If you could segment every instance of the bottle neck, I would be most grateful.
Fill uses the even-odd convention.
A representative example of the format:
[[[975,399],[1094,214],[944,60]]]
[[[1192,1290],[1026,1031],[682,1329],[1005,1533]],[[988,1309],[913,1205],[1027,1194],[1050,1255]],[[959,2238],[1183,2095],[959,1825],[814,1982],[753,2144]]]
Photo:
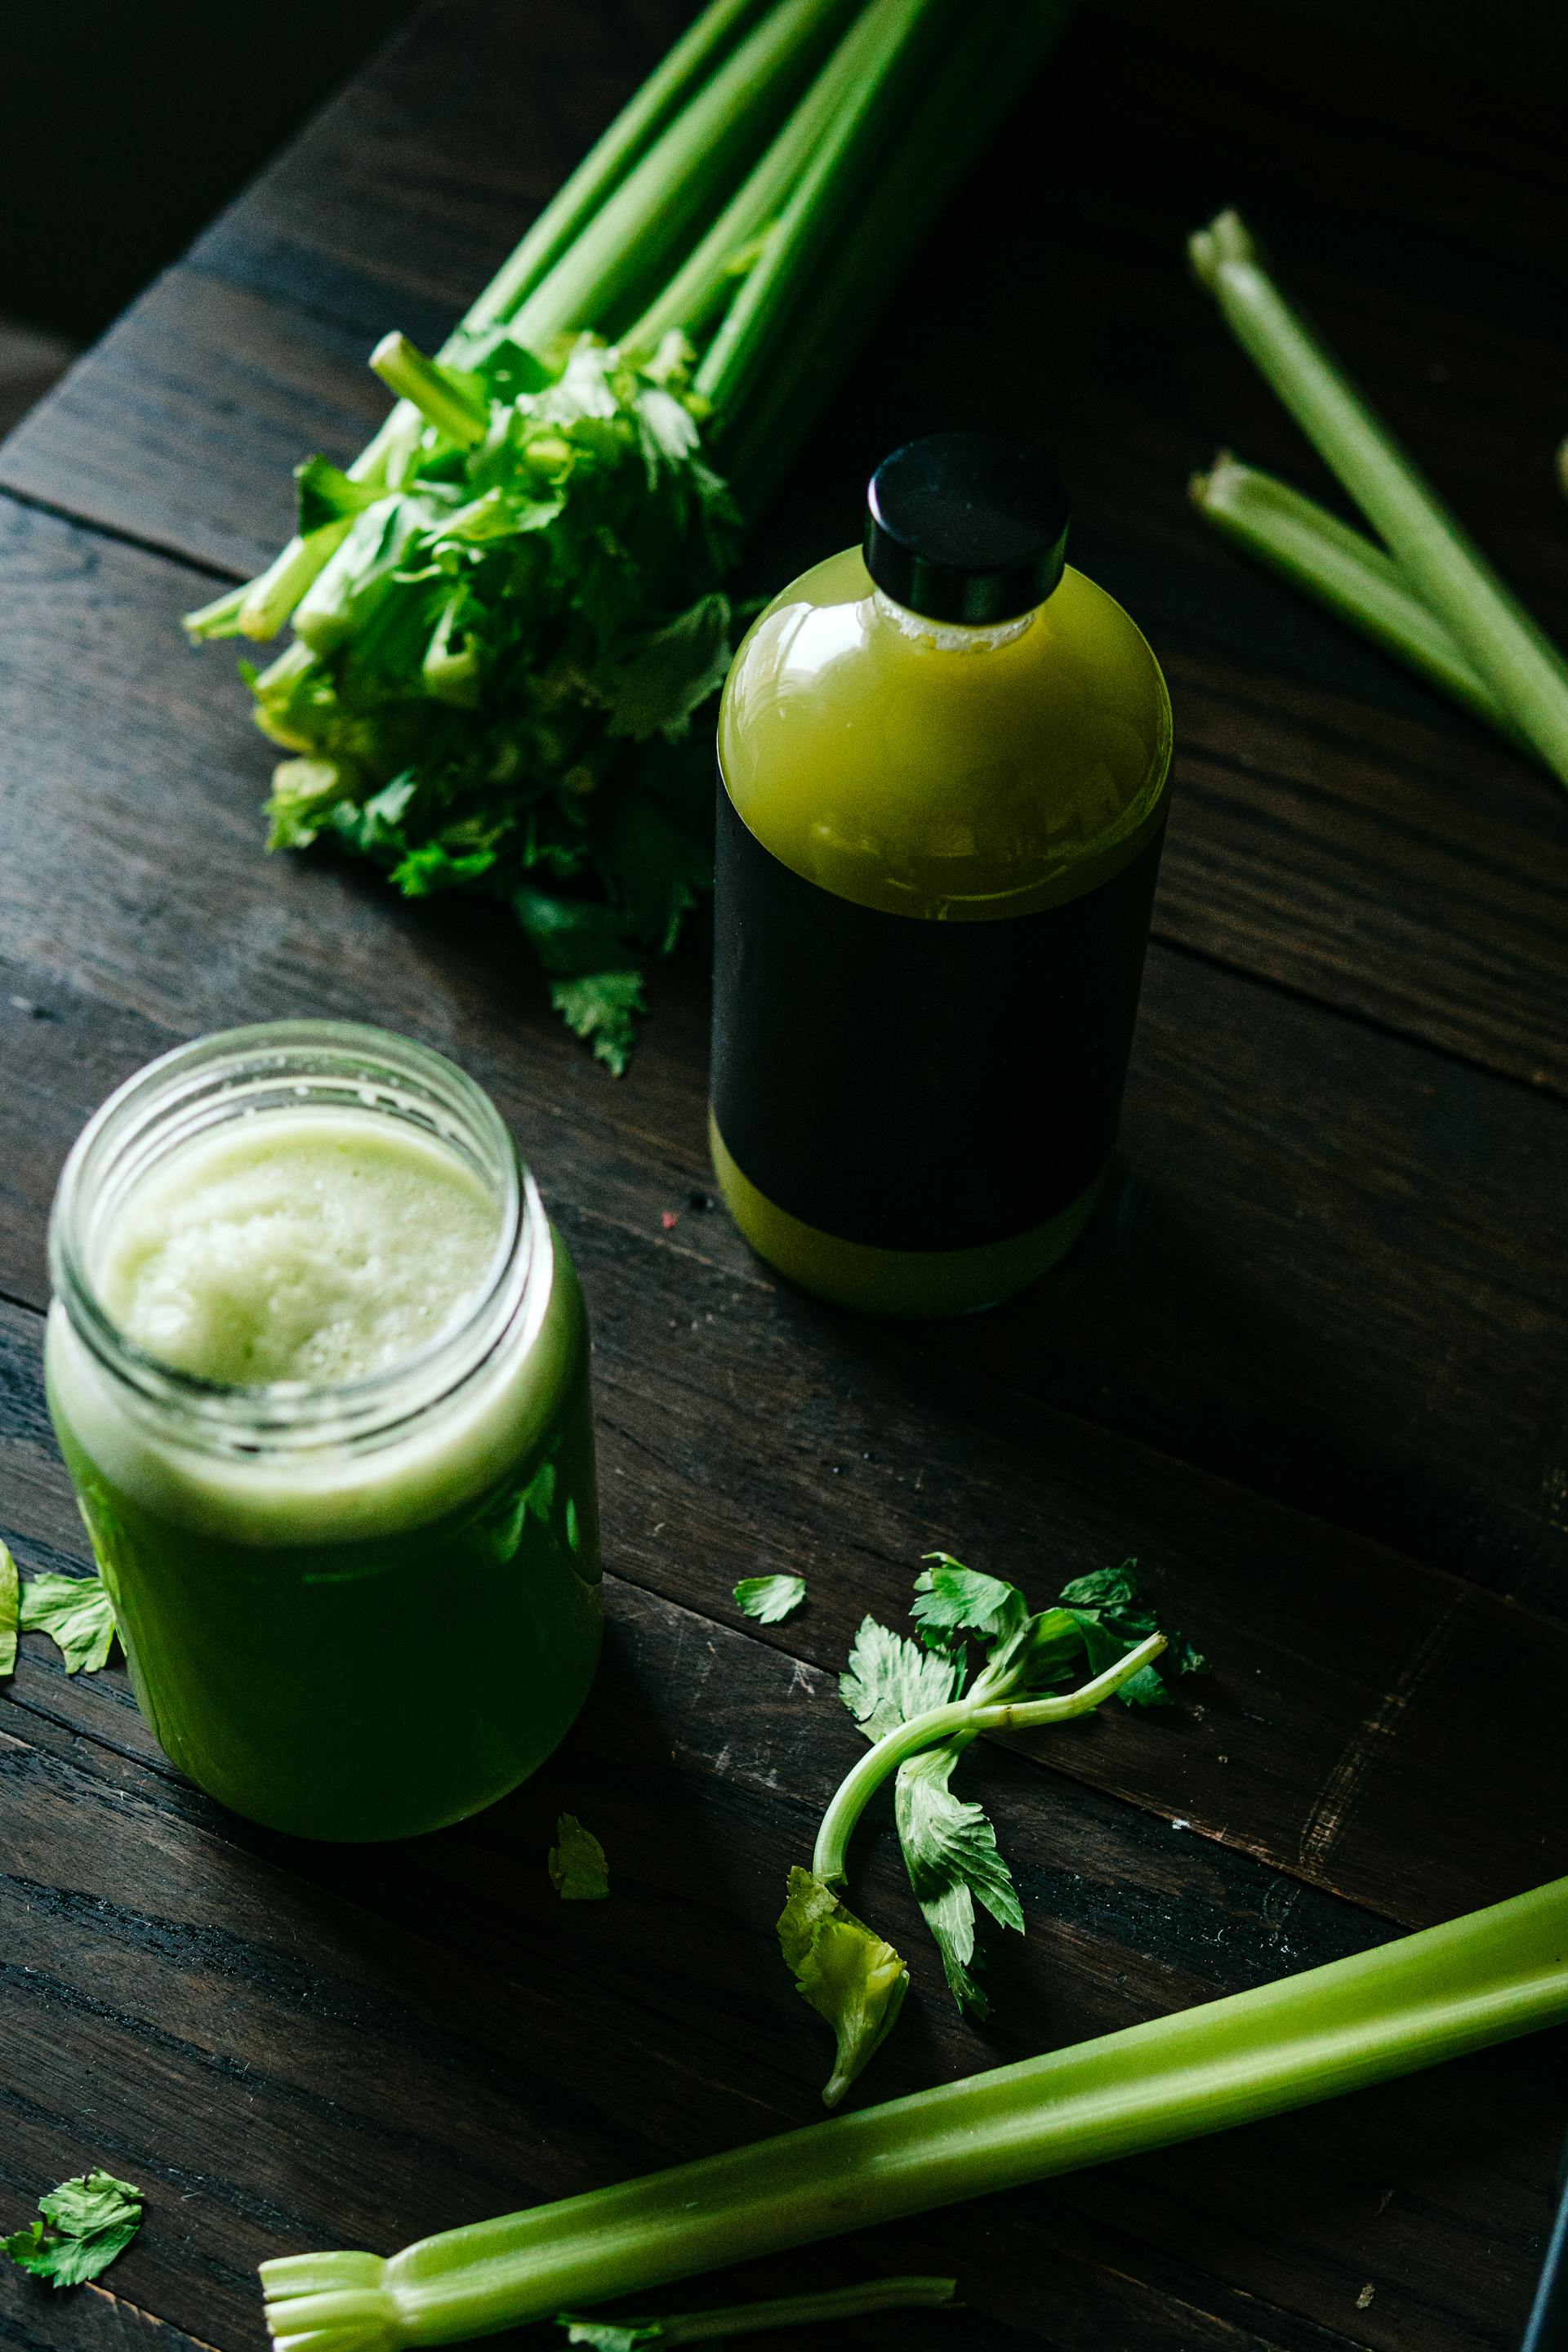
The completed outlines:
[[[898,629],[903,635],[942,653],[980,654],[995,651],[1022,638],[1036,624],[1037,609],[1001,623],[981,625],[959,625],[934,621],[900,604],[880,588],[872,586],[872,604],[879,620]]]

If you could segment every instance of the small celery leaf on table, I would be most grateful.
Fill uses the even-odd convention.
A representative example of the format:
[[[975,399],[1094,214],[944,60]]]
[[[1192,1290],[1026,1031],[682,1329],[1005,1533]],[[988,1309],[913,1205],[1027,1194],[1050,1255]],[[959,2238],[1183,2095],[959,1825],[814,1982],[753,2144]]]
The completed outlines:
[[[142,2211],[140,2189],[97,2169],[62,2183],[37,2201],[43,2219],[1,2241],[0,2248],[21,2268],[61,2289],[95,2278],[124,2250],[140,2228]]]
[[[856,1916],[820,1878],[797,1866],[790,1872],[787,1904],[777,1924],[783,1956],[795,1975],[798,1992],[833,2029],[837,2042],[836,2067],[823,2093],[824,2105],[835,2106],[893,2026],[909,1985],[908,1972],[898,1951]]]
[[[0,1677],[14,1674],[16,1664],[20,1599],[19,1578],[15,1560],[8,1548],[0,1541]]]
[[[733,1589],[733,1600],[743,1612],[759,1622],[771,1624],[784,1621],[806,1600],[807,1589],[805,1578],[795,1573],[780,1573],[742,1580]]]
[[[563,1812],[557,1820],[557,1844],[549,1852],[548,1865],[552,1884],[563,1900],[574,1901],[604,1900],[610,1891],[605,1853],[600,1843],[571,1812]]]
[[[50,1574],[30,1579],[22,1588],[20,1629],[42,1632],[54,1641],[64,1660],[67,1673],[95,1672],[107,1664],[117,1635],[111,1602],[100,1577],[96,1572],[81,1578]]]

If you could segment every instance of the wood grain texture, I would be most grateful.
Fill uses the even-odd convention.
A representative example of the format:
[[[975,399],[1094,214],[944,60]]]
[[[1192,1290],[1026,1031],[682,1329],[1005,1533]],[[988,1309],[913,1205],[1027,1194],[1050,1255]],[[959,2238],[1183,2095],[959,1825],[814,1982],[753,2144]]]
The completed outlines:
[[[896,1428],[911,1462],[952,1418],[991,1424],[1019,1492],[1045,1460],[1073,1461],[1086,1423],[1546,1609],[1563,1607],[1567,1200],[1559,1178],[1568,1113],[1556,1100],[1168,948],[1152,954],[1125,1120],[1121,1176],[1090,1237],[1054,1280],[997,1316],[904,1334],[867,1332],[774,1289],[721,1217],[676,1229],[759,1325],[758,1433],[789,1398],[813,1464],[841,1424],[859,1453]],[[370,877],[328,857],[261,859],[253,840],[267,760],[223,669],[184,647],[173,624],[195,581],[184,568],[13,506],[0,511],[0,693],[12,741],[28,747],[8,787],[12,851],[0,868],[0,938],[12,962],[0,1009],[29,1108],[0,1179],[0,1289],[42,1303],[42,1223],[64,1148],[110,1078],[192,1031],[282,1013],[337,1013],[409,1029],[464,1061],[506,1108],[555,1208],[647,1236],[706,1176],[707,999],[700,939],[658,986],[658,1011],[626,1081],[610,1084],[555,1024],[515,935],[500,911],[400,906]],[[650,1330],[637,1347],[645,1383],[668,1381],[668,1331]],[[945,1542],[980,1519],[973,1495]],[[601,1316],[619,1312],[617,1291],[602,1286]]]
[[[1568,816],[1560,790],[1371,649],[1215,542],[1185,504],[1184,479],[1223,441],[1332,497],[1314,459],[1183,272],[1182,238],[1222,202],[1241,200],[1373,394],[1550,625],[1568,623],[1568,543],[1549,462],[1568,394],[1552,391],[1567,320],[1555,259],[1568,224],[1549,121],[1517,92],[1479,90],[1327,33],[1273,26],[1230,0],[1175,17],[1149,0],[1086,9],[1047,73],[952,209],[803,456],[752,550],[749,585],[766,591],[854,532],[864,474],[895,440],[937,425],[986,422],[1050,436],[1075,491],[1075,553],[1142,621],[1171,673],[1179,728],[1178,793],[1156,919],[1162,936],[1561,1094],[1568,1090],[1563,1007],[1568,975]],[[292,467],[313,446],[347,457],[384,407],[363,355],[390,323],[435,342],[680,18],[679,0],[586,8],[561,0],[519,11],[469,0],[426,14],[130,312],[0,456],[0,484],[228,573],[257,569],[289,529]]]
[[[8,2172],[51,2179],[92,2150],[149,2190],[146,2229],[115,2273],[118,2291],[236,2352],[259,2340],[249,2264],[286,2247],[332,2242],[379,2245],[810,2119],[826,2055],[820,2026],[794,1998],[771,1936],[782,1880],[858,1740],[828,1683],[743,1633],[618,1586],[606,1668],[577,1731],[530,1787],[471,1825],[403,1847],[323,1851],[248,1829],[113,1739],[78,1727],[78,1711],[125,1710],[112,1674],[90,1688],[29,1654],[0,1736],[9,1937],[0,1972]],[[1561,2035],[1305,2116],[889,2231],[678,2292],[675,2305],[898,2267],[954,2268],[969,2307],[928,2340],[966,2348],[1000,2326],[1043,2344],[1089,2347],[1120,2322],[1130,2344],[1427,2344],[1446,2352],[1511,2341],[1542,2235],[1563,2084]],[[883,1825],[857,1862],[858,1899],[911,1956],[919,1990],[868,2090],[890,2095],[1361,1948],[1385,1932],[1365,1915],[1103,1798],[1041,1804],[1036,1774],[997,1750],[973,1774],[1017,1867],[1032,1932],[993,1952],[996,2022],[983,2034],[954,2020]],[[542,1867],[556,1810],[577,1809],[606,1843],[614,1885],[604,1906],[560,1906]],[[857,2336],[873,2345],[927,2340],[923,2320]]]
[[[1049,429],[1079,495],[1078,553],[1149,626],[1176,697],[1183,761],[1121,1160],[1105,1212],[1058,1277],[998,1316],[913,1330],[845,1321],[774,1283],[711,1204],[703,1132],[707,997],[700,936],[668,975],[629,1078],[612,1085],[562,1033],[500,916],[405,906],[331,857],[262,860],[256,845],[267,762],[223,650],[188,654],[176,618],[285,531],[289,467],[312,446],[347,455],[381,407],[362,352],[393,322],[432,342],[664,42],[679,0],[443,0],[155,287],[0,457],[0,1527],[30,1571],[80,1563],[83,1540],[41,1396],[46,1211],[69,1139],[120,1076],[196,1030],[291,1013],[379,1020],[455,1055],[494,1096],[533,1160],[590,1293],[613,1637],[581,1725],[534,1782],[475,1823],[403,1848],[317,1850],[252,1830],[193,1791],[159,1754],[118,1671],[72,1679],[35,1636],[0,1706],[0,2221],[96,2158],[149,2189],[148,2225],[103,2292],[55,2297],[0,2278],[0,2341],[40,2352],[258,2352],[258,2258],[321,2242],[374,2246],[773,2131],[815,2114],[824,2032],[790,1990],[772,1934],[784,1877],[858,1742],[833,1682],[861,1612],[900,1622],[919,1553],[939,1544],[1046,1593],[1129,1552],[1216,1667],[1173,1720],[1118,1712],[1029,1746],[982,1743],[964,1766],[1016,1867],[1030,1933],[990,1938],[994,2025],[961,2024],[947,2002],[881,1807],[856,1843],[857,1898],[911,1958],[916,1992],[866,2092],[884,2095],[1304,1968],[1567,1870],[1568,1671],[1563,804],[1525,765],[1204,537],[1181,487],[1219,438],[1321,488],[1281,418],[1181,274],[1180,234],[1226,198],[1246,202],[1363,378],[1549,619],[1568,614],[1563,527],[1548,482],[1563,199],[1525,100],[1475,91],[1220,0],[1175,19],[1147,0],[1086,10],[1045,83],[957,205],[807,451],[752,555],[767,584],[847,536],[864,470],[902,432],[986,415]],[[1563,2034],[1309,2114],[674,2292],[665,2308],[901,2268],[954,2269],[968,2308],[858,2328],[865,2351],[1508,2352],[1523,2324],[1568,2094]],[[542,1866],[559,1809],[577,1810],[609,1849],[612,1900],[561,1906]],[[728,1596],[742,1574],[805,1570],[811,1604],[781,1628],[742,1625]]]

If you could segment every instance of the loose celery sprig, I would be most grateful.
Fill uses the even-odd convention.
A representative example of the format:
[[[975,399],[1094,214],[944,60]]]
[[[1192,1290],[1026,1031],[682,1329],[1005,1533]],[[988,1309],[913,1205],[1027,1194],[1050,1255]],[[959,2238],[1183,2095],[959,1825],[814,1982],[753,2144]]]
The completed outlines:
[[[1160,1632],[1135,1591],[1131,1563],[1068,1582],[1054,1607],[1033,1613],[1018,1588],[935,1553],[917,1580],[913,1612],[923,1647],[867,1617],[860,1626],[840,1688],[843,1700],[873,1746],[844,1780],[822,1818],[810,1870],[794,1869],[777,1933],[799,1993],[834,2030],[837,2053],[823,2101],[835,2106],[892,2030],[909,1986],[900,1954],[844,1904],[849,1839],[868,1801],[892,1777],[897,1826],[907,1870],[957,2005],[984,2017],[989,2008],[977,1979],[976,1906],[1004,1927],[1023,1933],[1025,1913],[992,1824],[981,1807],[952,1793],[951,1777],[963,1754],[983,1733],[1030,1729],[1085,1716],[1116,1695],[1131,1706],[1165,1704],[1172,1677],[1205,1665],[1188,1643]],[[977,1642],[985,1654],[969,1683],[966,1646]],[[1061,1689],[1087,1662],[1091,1677],[1076,1689]]]
[[[1568,2019],[1568,1880],[1284,1980],[652,2176],[427,2238],[385,2261],[363,2252],[289,2256],[261,2264],[268,2325],[279,2352],[398,2352],[515,2326],[697,2273],[1132,2154],[1339,2095]]]
[[[1227,210],[1189,239],[1189,257],[1197,278],[1215,296],[1227,324],[1384,541],[1408,588],[1445,626],[1519,730],[1559,780],[1568,785],[1568,662],[1526,612],[1413,462],[1345,377],[1319,337],[1277,288],[1240,216]]]

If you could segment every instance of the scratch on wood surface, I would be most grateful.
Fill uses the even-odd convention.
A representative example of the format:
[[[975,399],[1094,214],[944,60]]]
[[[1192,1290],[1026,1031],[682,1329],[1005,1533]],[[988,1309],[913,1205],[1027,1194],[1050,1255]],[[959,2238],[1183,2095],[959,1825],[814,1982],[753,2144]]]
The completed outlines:
[[[85,2282],[87,2291],[110,2308],[116,2320],[122,2323],[128,2317],[172,2340],[177,2345],[188,2345],[197,2347],[197,2352],[219,2352],[208,2340],[194,2336],[167,2321],[93,2282]]]
[[[1380,1742],[1395,1735],[1400,1720],[1435,1669],[1451,1638],[1453,1628],[1468,1597],[1462,1591],[1453,1594],[1415,1646],[1404,1668],[1380,1702],[1350,1739],[1310,1809],[1300,1838],[1299,1858],[1301,1867],[1320,1870],[1338,1841],[1366,1772],[1375,1758]]]

